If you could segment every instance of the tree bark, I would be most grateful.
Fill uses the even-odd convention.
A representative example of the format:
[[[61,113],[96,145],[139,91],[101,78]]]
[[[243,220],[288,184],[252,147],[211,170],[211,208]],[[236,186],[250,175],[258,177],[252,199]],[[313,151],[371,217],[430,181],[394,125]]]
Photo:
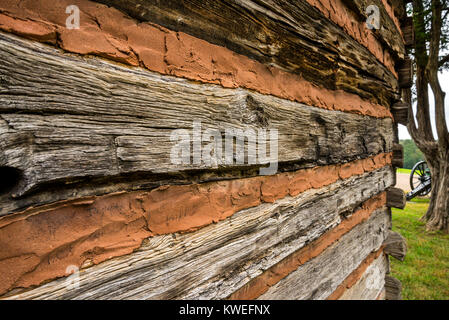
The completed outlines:
[[[449,234],[449,158],[449,154],[446,150],[446,158],[439,161],[439,165],[435,167],[429,166],[432,176],[432,187],[431,198],[428,210],[422,219],[427,222],[425,227],[429,230],[441,230]]]

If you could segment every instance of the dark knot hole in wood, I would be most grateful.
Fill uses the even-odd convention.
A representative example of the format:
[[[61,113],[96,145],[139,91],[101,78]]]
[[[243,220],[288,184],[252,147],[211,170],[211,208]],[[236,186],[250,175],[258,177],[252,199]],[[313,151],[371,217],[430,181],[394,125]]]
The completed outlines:
[[[3,195],[10,192],[16,188],[21,180],[23,176],[23,174],[21,170],[16,168],[5,166],[1,166],[0,169],[0,195]]]

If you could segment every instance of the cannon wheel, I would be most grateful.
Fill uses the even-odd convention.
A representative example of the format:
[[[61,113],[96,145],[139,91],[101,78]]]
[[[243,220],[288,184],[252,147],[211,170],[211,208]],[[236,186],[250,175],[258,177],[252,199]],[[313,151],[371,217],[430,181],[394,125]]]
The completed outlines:
[[[410,186],[412,190],[416,189],[422,183],[430,178],[430,169],[429,169],[427,164],[424,160],[420,162],[416,163],[411,172],[410,179]],[[420,196],[425,196],[429,194],[430,193],[430,189],[421,193],[417,195]]]

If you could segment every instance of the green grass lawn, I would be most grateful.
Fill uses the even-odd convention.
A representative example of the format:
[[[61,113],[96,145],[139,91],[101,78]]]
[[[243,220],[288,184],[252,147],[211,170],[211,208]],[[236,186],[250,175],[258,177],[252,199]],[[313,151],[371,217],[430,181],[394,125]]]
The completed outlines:
[[[391,265],[392,275],[401,281],[403,285],[403,290],[402,294],[404,300],[449,300],[449,235],[438,232],[426,232],[424,223],[419,220],[427,210],[429,199],[415,199],[408,203],[404,210],[393,209],[393,230],[400,233],[407,239],[408,250],[404,263],[391,258]]]
[[[396,170],[397,173],[401,173],[410,174],[411,172],[411,170],[410,169],[398,168]]]

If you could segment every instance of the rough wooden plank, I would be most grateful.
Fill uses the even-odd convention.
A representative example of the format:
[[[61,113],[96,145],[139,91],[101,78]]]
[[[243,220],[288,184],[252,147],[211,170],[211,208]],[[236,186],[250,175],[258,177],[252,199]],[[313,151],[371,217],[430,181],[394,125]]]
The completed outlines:
[[[397,279],[388,275],[385,278],[385,292],[386,290],[385,299],[388,300],[402,300],[402,286],[401,282]]]
[[[396,232],[390,231],[388,237],[384,243],[385,247],[384,252],[389,255],[401,261],[404,261],[406,253],[407,253],[407,244],[405,239],[403,236]]]
[[[413,17],[406,17],[402,22],[401,26],[403,33],[405,42],[405,46],[408,48],[412,48],[414,47],[415,35],[415,31],[413,23]]]
[[[387,206],[393,208],[404,209],[406,205],[406,198],[405,194],[403,190],[398,188],[390,188],[387,193]]]
[[[193,233],[164,235],[148,239],[141,248],[133,254],[110,260],[98,265],[81,270],[79,277],[79,289],[68,290],[65,286],[66,279],[55,280],[39,287],[12,297],[16,299],[43,298],[56,299],[187,299],[223,299],[261,273],[321,235],[330,228],[340,223],[341,217],[349,214],[361,204],[391,185],[394,173],[386,167],[380,170],[367,174],[350,178],[320,189],[307,191],[294,198],[287,197],[272,204],[264,204],[257,207],[242,211],[223,221],[208,226]],[[384,216],[385,209],[375,216]],[[372,229],[369,234],[376,234]],[[375,218],[375,222],[381,225]]]
[[[101,0],[97,1],[120,9],[138,20],[153,22],[176,31],[181,31],[215,44],[223,46],[270,66],[276,66],[284,70],[299,74],[307,80],[330,89],[339,89],[358,94],[363,97],[387,106],[395,99],[398,92],[397,80],[391,72],[385,67],[364,47],[353,39],[304,0],[297,1],[279,0],[275,1],[267,0],[248,1],[232,0],[209,1],[199,0],[178,1],[136,0]]]
[[[345,291],[339,299],[340,300],[375,300],[381,295],[384,288],[385,282],[385,277],[389,270],[389,262],[387,257],[381,254],[365,271],[361,278],[350,288]]]
[[[394,167],[401,168],[403,167],[404,159],[404,154],[403,147],[402,145],[398,143],[394,143],[393,146],[393,155],[392,164]]]
[[[261,300],[276,300],[280,299],[295,300],[318,300],[325,299],[334,292],[339,285],[355,270],[370,253],[379,249],[386,237],[390,224],[390,220],[386,208],[375,212],[369,220],[357,226],[317,257],[302,265],[298,269],[276,284],[269,288],[267,292],[260,297]]]
[[[210,165],[202,164],[173,165],[169,154],[174,143],[169,140],[174,129],[192,129],[193,121],[201,121],[203,129],[210,128],[223,130],[227,128],[254,129],[277,129],[279,133],[278,162],[305,167],[349,161],[392,150],[393,133],[392,121],[310,107],[297,103],[240,89],[227,89],[214,85],[203,85],[138,69],[125,68],[94,59],[87,60],[63,54],[51,48],[5,35],[0,35],[1,80],[0,91],[0,166],[20,169],[14,192],[16,198],[52,185],[60,184],[59,192],[51,192],[34,200],[22,200],[1,209],[0,215],[37,202],[41,204],[62,199],[68,195],[82,195],[76,185],[90,179],[112,178],[126,175],[129,182],[145,173],[159,175],[218,169]],[[233,163],[219,168],[261,167],[259,165]],[[75,188],[62,195],[62,190],[72,184]],[[6,202],[10,195],[4,193],[0,198]],[[89,192],[95,194],[95,182]],[[120,179],[121,188],[127,183]]]
[[[409,107],[407,103],[401,102],[399,102],[394,104],[391,108],[391,112],[393,115],[395,122],[406,126],[408,122],[408,113]]]
[[[408,57],[407,57],[399,63],[398,66],[399,85],[401,89],[407,88],[411,88],[413,85],[413,65],[412,60]]]

